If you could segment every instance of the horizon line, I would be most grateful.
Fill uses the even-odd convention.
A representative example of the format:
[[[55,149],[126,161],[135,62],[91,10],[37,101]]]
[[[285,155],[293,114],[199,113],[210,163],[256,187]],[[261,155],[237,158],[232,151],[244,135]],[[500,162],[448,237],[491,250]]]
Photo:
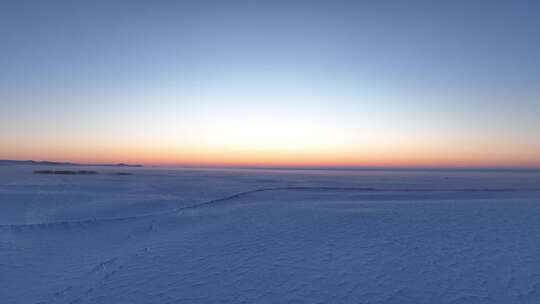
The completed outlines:
[[[443,172],[514,172],[536,172],[540,173],[540,167],[532,167],[528,168],[524,167],[502,167],[488,166],[484,167],[478,166],[396,166],[326,166],[300,165],[293,165],[289,166],[277,165],[149,165],[144,167],[157,168],[172,168],[199,169],[234,169],[257,170],[291,170],[300,171],[304,170],[309,171],[404,171],[430,171],[434,172],[438,171]]]
[[[371,166],[367,165],[274,165],[224,164],[153,164],[117,162],[88,163],[84,162],[58,161],[38,160],[26,159],[22,160],[10,159],[0,159],[0,163],[26,164],[47,165],[57,165],[104,166],[120,166],[135,167],[158,168],[174,168],[197,169],[235,169],[258,170],[293,170],[300,171],[304,170],[309,171],[405,171],[460,172],[527,172],[540,173],[540,167],[508,166],[450,166],[416,165],[412,166],[402,165],[375,165]]]

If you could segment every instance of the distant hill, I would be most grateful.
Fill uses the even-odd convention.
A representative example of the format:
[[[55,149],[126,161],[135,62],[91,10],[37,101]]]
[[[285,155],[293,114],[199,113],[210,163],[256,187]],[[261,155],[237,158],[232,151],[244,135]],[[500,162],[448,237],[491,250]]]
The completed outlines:
[[[123,163],[113,164],[86,164],[66,162],[39,161],[29,160],[0,160],[0,165],[6,165],[10,164],[17,165],[36,165],[59,166],[95,166],[118,167],[143,167],[143,165],[137,164],[127,164]]]

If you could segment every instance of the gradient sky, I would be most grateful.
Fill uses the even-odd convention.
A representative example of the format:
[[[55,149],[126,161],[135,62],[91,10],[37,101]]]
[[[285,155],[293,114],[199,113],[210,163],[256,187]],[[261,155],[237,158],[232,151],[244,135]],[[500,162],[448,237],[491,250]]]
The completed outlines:
[[[134,162],[152,164],[335,165],[387,166],[540,166],[540,1],[151,1],[4,1],[0,3],[0,159],[39,159],[90,162]]]

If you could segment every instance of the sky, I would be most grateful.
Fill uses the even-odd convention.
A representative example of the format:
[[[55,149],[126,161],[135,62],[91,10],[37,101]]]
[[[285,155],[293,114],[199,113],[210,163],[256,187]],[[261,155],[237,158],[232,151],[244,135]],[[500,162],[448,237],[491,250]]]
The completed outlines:
[[[0,158],[89,162],[130,162],[148,164],[227,165],[494,167],[540,167],[540,1],[278,1],[24,1],[0,0]]]

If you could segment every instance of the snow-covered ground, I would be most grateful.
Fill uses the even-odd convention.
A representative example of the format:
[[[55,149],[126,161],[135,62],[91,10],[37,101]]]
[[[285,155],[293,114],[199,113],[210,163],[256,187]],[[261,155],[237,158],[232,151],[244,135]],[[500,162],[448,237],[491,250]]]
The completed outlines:
[[[96,175],[62,175],[34,174],[33,170],[49,168],[43,166],[3,165],[0,169],[0,303],[401,303],[540,303],[540,173],[276,171],[250,170],[186,170],[139,168],[81,168],[100,172]],[[120,170],[134,175],[113,175]]]

